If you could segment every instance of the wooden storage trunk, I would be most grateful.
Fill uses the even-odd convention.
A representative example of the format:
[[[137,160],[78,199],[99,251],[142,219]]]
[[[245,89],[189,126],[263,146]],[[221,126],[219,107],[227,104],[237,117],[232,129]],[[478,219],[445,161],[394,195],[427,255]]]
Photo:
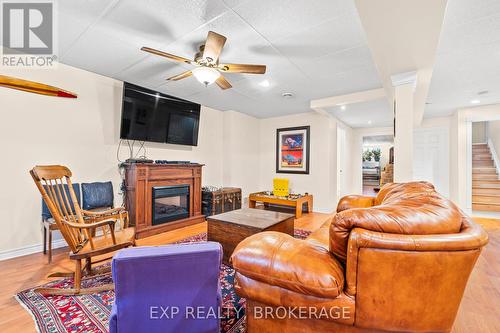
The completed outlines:
[[[205,216],[209,216],[223,213],[241,208],[242,197],[240,188],[226,187],[214,191],[208,190],[202,190],[202,212]]]

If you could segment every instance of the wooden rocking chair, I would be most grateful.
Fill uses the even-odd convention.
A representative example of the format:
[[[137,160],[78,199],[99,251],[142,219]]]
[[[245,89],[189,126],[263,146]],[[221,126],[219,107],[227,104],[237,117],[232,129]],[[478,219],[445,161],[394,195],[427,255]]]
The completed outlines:
[[[113,252],[130,246],[134,246],[135,232],[134,228],[128,226],[128,212],[122,208],[116,208],[101,212],[91,212],[82,210],[79,204],[70,179],[72,173],[67,167],[55,165],[51,166],[36,166],[30,172],[60,231],[70,248],[69,258],[75,261],[75,273],[54,273],[48,277],[74,277],[74,285],[72,289],[52,288],[39,288],[34,290],[42,294],[63,295],[90,294],[113,289],[115,285],[111,284],[89,288],[81,288],[82,274],[89,275],[96,275],[106,273],[110,269],[103,271],[92,269],[92,264],[108,260]],[[121,221],[121,230],[115,231],[115,221]],[[95,236],[98,228],[102,228],[103,236]],[[95,261],[91,259],[95,257],[99,258]],[[82,267],[82,260],[86,261]]]

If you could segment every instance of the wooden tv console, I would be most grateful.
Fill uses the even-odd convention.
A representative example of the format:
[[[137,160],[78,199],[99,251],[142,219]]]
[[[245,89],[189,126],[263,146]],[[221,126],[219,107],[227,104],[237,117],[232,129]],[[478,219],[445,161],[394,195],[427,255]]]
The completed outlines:
[[[165,164],[143,163],[136,163],[132,164],[125,164],[126,208],[129,212],[130,218],[130,223],[136,227],[136,238],[142,238],[205,221],[204,215],[202,215],[201,194],[201,188],[202,164]],[[174,186],[176,185],[185,185],[189,186],[189,217],[158,225],[152,225],[152,207],[153,203],[152,192],[153,187],[166,186]]]

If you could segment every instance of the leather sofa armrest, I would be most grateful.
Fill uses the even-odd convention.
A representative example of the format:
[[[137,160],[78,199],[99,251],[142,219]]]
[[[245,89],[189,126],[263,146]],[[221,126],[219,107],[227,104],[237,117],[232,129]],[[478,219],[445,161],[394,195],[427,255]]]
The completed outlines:
[[[238,274],[265,284],[286,289],[302,294],[331,299],[339,296],[343,290],[344,282],[344,271],[341,265],[327,249],[302,240],[295,239],[287,234],[276,232],[262,232],[247,238],[240,243],[234,251],[231,260],[234,268]]]
[[[359,228],[355,228],[351,231],[348,243],[346,270],[346,286],[344,291],[347,295],[354,296],[356,292],[358,261],[359,250],[365,248],[412,252],[427,251],[464,251],[480,249],[488,243],[488,236],[481,226],[471,221],[467,218],[464,218],[462,230],[458,233],[448,234],[413,235],[382,233]]]
[[[337,212],[339,212],[350,209],[357,208],[368,208],[374,206],[375,201],[375,197],[358,195],[348,195],[350,196],[345,196],[340,199],[337,208]]]

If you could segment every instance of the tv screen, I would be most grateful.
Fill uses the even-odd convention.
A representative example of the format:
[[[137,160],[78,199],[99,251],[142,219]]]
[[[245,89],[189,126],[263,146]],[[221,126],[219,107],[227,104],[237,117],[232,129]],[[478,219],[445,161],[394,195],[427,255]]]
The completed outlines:
[[[155,142],[196,146],[198,139],[198,133],[200,113],[200,104],[193,103],[182,99],[157,92],[125,82],[124,84],[120,138],[130,140]]]

